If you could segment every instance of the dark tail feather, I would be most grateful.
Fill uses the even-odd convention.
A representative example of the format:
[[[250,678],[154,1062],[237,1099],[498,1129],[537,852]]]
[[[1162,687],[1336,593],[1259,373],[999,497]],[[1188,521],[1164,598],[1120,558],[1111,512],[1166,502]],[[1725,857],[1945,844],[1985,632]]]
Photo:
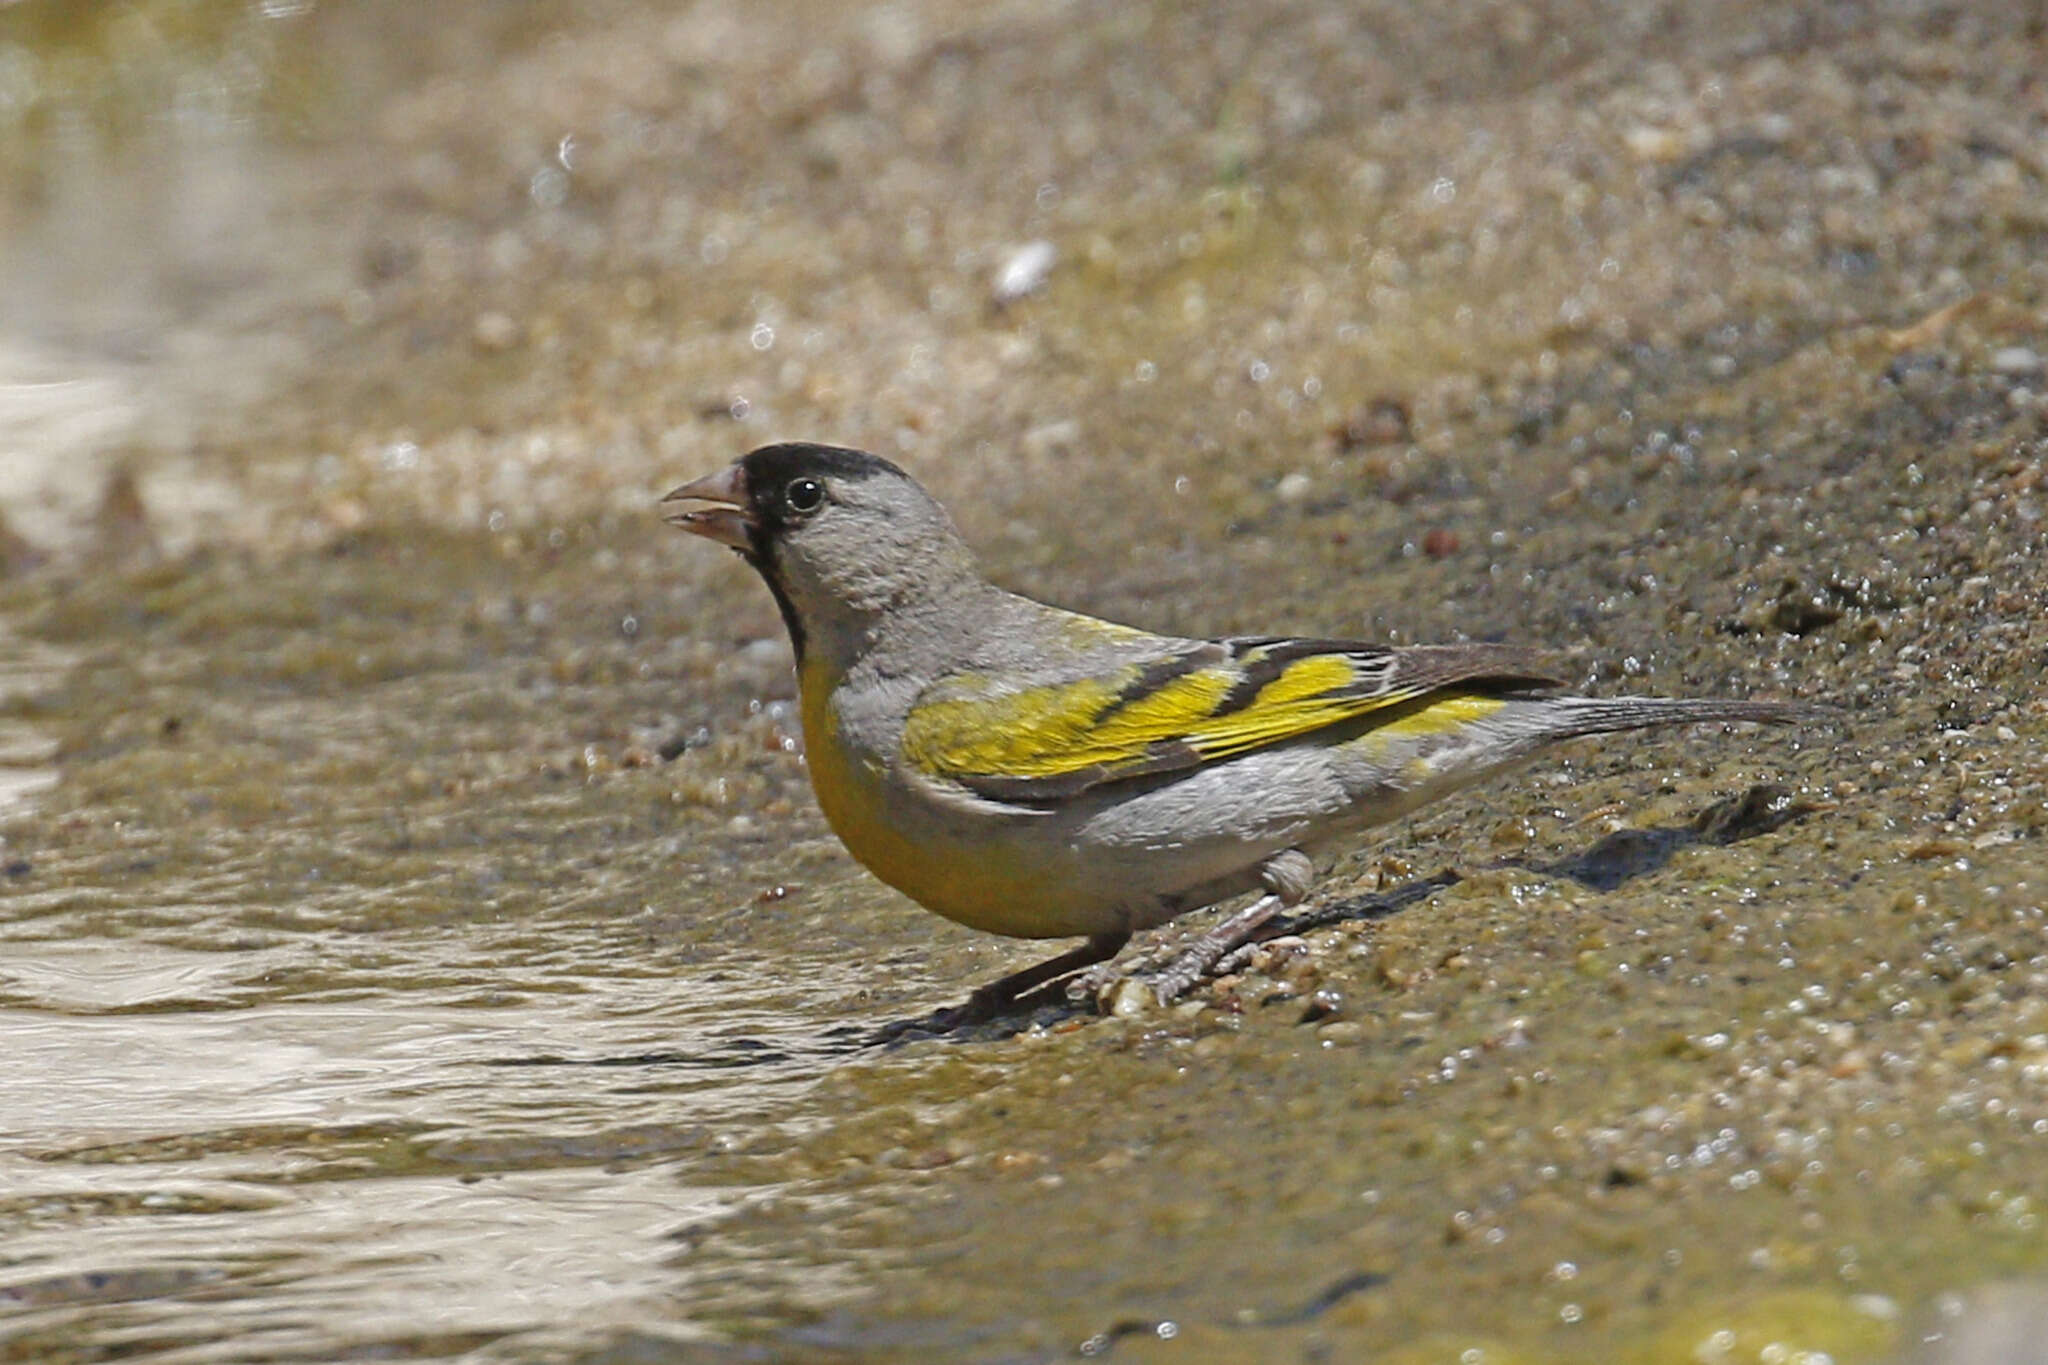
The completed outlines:
[[[1828,709],[1804,703],[1723,699],[1625,698],[1557,698],[1550,701],[1546,729],[1553,738],[1567,738],[1625,731],[1656,726],[1701,723],[1744,722],[1772,724],[1796,724],[1824,719],[1832,714]]]

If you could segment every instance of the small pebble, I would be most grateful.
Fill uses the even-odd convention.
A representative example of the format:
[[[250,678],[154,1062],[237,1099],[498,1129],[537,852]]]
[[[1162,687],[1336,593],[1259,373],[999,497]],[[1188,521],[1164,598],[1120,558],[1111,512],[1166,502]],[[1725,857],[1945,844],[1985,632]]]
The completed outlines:
[[[1669,163],[1677,160],[1688,150],[1684,135],[1671,130],[1644,125],[1637,125],[1625,130],[1622,135],[1623,142],[1630,154],[1639,161],[1655,163]]]
[[[2029,347],[2015,346],[1997,349],[1990,357],[1990,366],[1996,373],[2013,376],[2030,376],[2040,373],[2044,367],[2043,358]]]
[[[473,329],[473,341],[480,350],[498,352],[510,349],[519,343],[522,333],[520,325],[510,316],[501,312],[494,311],[485,313],[476,318]]]
[[[1116,1018],[1129,1018],[1154,1010],[1158,1004],[1157,994],[1149,984],[1132,978],[1126,978],[1116,983],[1109,992],[1104,1004],[1104,1013]]]
[[[992,287],[992,297],[998,305],[1008,304],[1041,288],[1057,260],[1057,250],[1052,243],[1043,239],[1037,239],[1017,247],[1009,253],[996,273]]]
[[[1355,412],[1329,432],[1339,451],[1348,452],[1365,448],[1408,443],[1412,438],[1411,420],[1405,405],[1398,399],[1382,397]]]
[[[1341,1018],[1345,1012],[1345,1002],[1341,992],[1331,987],[1322,987],[1313,992],[1304,1010],[1301,1021],[1305,1023],[1313,1023],[1333,1021]]]

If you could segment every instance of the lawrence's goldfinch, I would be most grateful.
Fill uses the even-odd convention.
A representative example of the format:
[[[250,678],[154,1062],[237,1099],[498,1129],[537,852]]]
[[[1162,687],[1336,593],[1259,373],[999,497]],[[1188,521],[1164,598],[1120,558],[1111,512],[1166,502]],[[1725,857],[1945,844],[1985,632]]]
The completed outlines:
[[[794,644],[808,769],[822,811],[846,848],[873,873],[933,912],[973,928],[1019,937],[1087,936],[1084,946],[980,988],[945,1024],[993,1016],[1036,987],[1116,955],[1134,932],[1251,890],[1265,894],[1207,934],[1152,983],[1163,997],[1183,990],[1310,887],[1313,853],[1522,760],[1555,741],[1671,723],[1795,720],[1805,708],[1765,701],[1569,697],[1528,651],[1493,645],[1392,648],[1340,640],[1256,637],[1203,640],[1161,636],[1042,604],[989,583],[945,511],[898,467],[869,453],[811,444],[773,444],[667,495],[671,523],[736,549],[767,581]]]

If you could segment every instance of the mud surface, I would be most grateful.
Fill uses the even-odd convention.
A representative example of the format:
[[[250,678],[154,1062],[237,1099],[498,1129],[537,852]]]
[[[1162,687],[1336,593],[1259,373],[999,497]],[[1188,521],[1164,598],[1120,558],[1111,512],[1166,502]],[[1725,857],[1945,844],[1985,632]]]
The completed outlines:
[[[2048,789],[2043,507],[2048,398],[2048,29],[2028,6],[1479,5],[811,5],[143,3],[105,7],[0,7],[0,1360],[963,1360],[1980,1361],[2039,1338],[2048,1251]],[[1045,952],[947,926],[874,883],[837,848],[809,798],[779,622],[743,566],[658,524],[658,494],[769,439],[854,443],[901,460],[950,504],[998,579],[1051,600],[1165,630],[1540,642],[1595,690],[1801,697],[1841,713],[1795,734],[1710,730],[1583,748],[1379,832],[1329,870],[1298,928],[1182,1006],[1114,1019],[1055,1009],[971,1036],[876,1051],[860,1040]]]

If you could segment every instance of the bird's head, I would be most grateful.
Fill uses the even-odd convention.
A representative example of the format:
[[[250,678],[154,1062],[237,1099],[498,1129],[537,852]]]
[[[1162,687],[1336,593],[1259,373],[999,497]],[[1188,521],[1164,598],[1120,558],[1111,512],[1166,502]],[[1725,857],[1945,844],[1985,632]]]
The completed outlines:
[[[761,574],[775,596],[800,657],[812,638],[828,634],[856,648],[890,614],[913,616],[963,584],[979,582],[973,558],[944,509],[902,470],[885,459],[853,449],[787,442],[756,449],[727,468],[677,488],[662,499],[670,524],[734,548]]]

